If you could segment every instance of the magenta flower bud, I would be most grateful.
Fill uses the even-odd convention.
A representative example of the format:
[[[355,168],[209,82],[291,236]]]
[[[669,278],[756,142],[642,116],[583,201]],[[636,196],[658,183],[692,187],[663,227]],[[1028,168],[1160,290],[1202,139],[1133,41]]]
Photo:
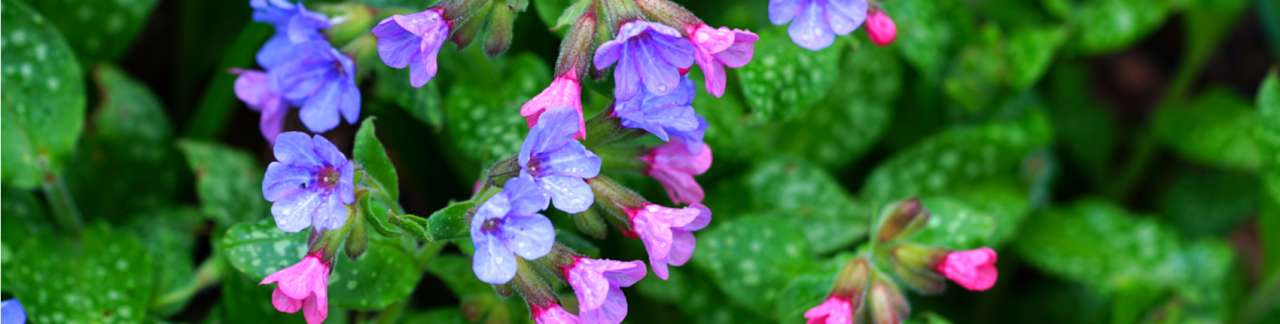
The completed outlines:
[[[580,139],[585,138],[586,132],[585,122],[582,111],[580,83],[576,65],[564,73],[556,77],[549,86],[536,96],[521,106],[520,114],[525,118],[529,127],[533,128],[537,123],[540,116],[547,111],[561,109],[571,109],[577,114],[578,128],[574,138]]]
[[[660,182],[667,192],[672,201],[679,204],[694,204],[701,203],[704,198],[704,191],[693,177],[707,172],[712,163],[711,149],[704,143],[697,143],[699,149],[691,151],[687,145],[680,138],[674,138],[669,142],[649,151],[642,159],[648,166],[646,173]]]
[[[910,306],[901,292],[894,284],[885,278],[877,278],[872,285],[869,294],[869,302],[871,309],[871,314],[872,322],[878,324],[896,324],[901,323],[910,316]]]
[[[234,84],[235,95],[252,110],[260,112],[260,131],[268,142],[274,144],[275,137],[283,130],[284,122],[289,107],[288,103],[280,92],[274,88],[267,73],[262,71],[233,69],[232,73],[239,75]]]
[[[579,315],[584,322],[591,323],[614,324],[621,323],[627,314],[627,302],[621,288],[631,286],[643,278],[646,274],[644,262],[638,261],[631,261],[627,262],[610,260],[602,260],[586,258],[576,258],[571,264],[563,267],[565,279],[573,289],[578,301]]]
[[[730,30],[728,27],[713,28],[705,24],[691,26],[687,32],[695,50],[695,61],[703,72],[707,91],[715,97],[721,97],[725,89],[726,78],[724,69],[726,65],[731,68],[740,68],[750,62],[754,52],[754,45],[758,38],[756,34],[747,30],[734,29]]]
[[[578,324],[579,320],[577,316],[566,311],[558,304],[553,303],[551,304],[542,306],[534,305],[529,305],[536,324]]]
[[[437,59],[440,48],[449,35],[451,24],[443,17],[443,9],[436,7],[418,13],[406,15],[394,15],[383,20],[373,28],[372,32],[377,39],[377,45],[379,56],[384,63],[393,68],[399,69],[410,67],[410,82],[413,87],[421,87],[431,80],[437,73]]]
[[[327,288],[331,267],[330,263],[322,259],[320,252],[314,252],[305,256],[301,261],[294,265],[276,272],[266,277],[260,284],[264,285],[276,283],[277,287],[272,294],[272,304],[280,312],[293,314],[302,308],[306,321],[310,324],[321,323],[326,319],[328,311],[327,296]]]
[[[987,246],[972,250],[952,252],[947,254],[942,261],[935,265],[934,270],[966,289],[973,291],[984,291],[991,288],[997,282],[998,272],[996,266],[997,256],[996,252]]]
[[[896,38],[897,33],[896,26],[892,19],[882,10],[874,9],[869,11],[866,23],[866,30],[871,40],[878,46],[886,46],[893,42]]]
[[[668,265],[675,266],[680,266],[686,263],[690,258],[696,245],[696,239],[692,233],[707,226],[711,219],[711,210],[700,204],[695,204],[689,207],[681,208],[669,208],[645,202],[639,208],[629,208],[625,210],[632,226],[631,233],[640,238],[649,256],[649,262],[656,276],[664,280],[668,279]]]
[[[804,314],[806,320],[806,324],[851,324],[853,321],[852,305],[849,299],[846,297],[831,295],[822,303],[808,310]]]

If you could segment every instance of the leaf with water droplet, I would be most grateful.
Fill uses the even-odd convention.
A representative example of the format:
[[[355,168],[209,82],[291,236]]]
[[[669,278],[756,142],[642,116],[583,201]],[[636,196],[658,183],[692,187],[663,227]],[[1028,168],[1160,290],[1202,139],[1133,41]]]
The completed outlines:
[[[77,36],[67,40],[86,66],[102,61],[111,61],[122,55],[142,28],[159,0],[42,0],[29,2],[35,9],[45,14],[63,33]]]
[[[77,240],[54,234],[23,237],[30,244],[4,257],[14,259],[5,263],[3,283],[5,289],[21,301],[31,322],[51,323],[96,322],[141,322],[145,317],[155,283],[153,263],[148,251],[134,234],[114,230],[103,224],[89,225]],[[74,260],[74,266],[68,266],[68,260]]]
[[[713,228],[698,234],[698,245],[691,263],[711,276],[719,288],[735,303],[764,316],[771,316],[781,288],[792,278],[813,268],[812,256],[809,245],[804,236],[805,227],[785,214],[757,214],[721,222]]]
[[[196,178],[196,192],[202,211],[208,216],[225,226],[239,221],[270,218],[267,201],[263,198],[261,188],[263,172],[257,161],[245,152],[225,146],[221,144],[182,139],[178,144]]]

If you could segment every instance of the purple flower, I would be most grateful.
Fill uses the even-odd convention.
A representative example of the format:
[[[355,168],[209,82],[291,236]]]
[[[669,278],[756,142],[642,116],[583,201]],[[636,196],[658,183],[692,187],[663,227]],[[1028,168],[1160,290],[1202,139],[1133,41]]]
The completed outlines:
[[[594,62],[596,68],[602,70],[617,63],[614,73],[615,85],[615,99],[620,100],[628,100],[640,94],[642,86],[651,94],[664,95],[672,91],[680,81],[680,70],[692,66],[694,59],[694,48],[676,29],[661,24],[638,20],[623,25],[615,38],[602,44],[595,53]]]
[[[530,305],[531,312],[534,318],[534,324],[577,324],[580,322],[577,316],[566,311],[560,305],[553,303],[545,306]]]
[[[492,284],[504,284],[514,277],[517,267],[515,255],[531,260],[539,258],[550,252],[555,240],[555,231],[550,221],[538,212],[546,208],[549,200],[526,174],[525,176],[509,179],[501,192],[491,197],[477,209],[470,226],[470,232],[475,248],[473,259],[473,271],[481,281]]]
[[[399,69],[410,67],[410,82],[413,87],[421,87],[431,80],[437,72],[437,53],[449,35],[450,25],[442,16],[443,8],[432,8],[418,13],[406,15],[394,15],[381,21],[371,32],[378,38],[377,46],[379,55],[383,62],[391,67]]]
[[[361,97],[355,81],[355,66],[351,59],[335,49],[326,40],[314,40],[295,45],[294,54],[289,60],[269,70],[273,87],[280,90],[285,98],[295,105],[301,106],[300,117],[305,126],[313,132],[322,133],[332,129],[338,125],[340,116],[349,123],[355,123],[359,116]]]
[[[621,323],[627,314],[627,303],[621,288],[631,286],[643,278],[646,274],[644,262],[638,261],[631,261],[627,262],[584,258],[576,258],[573,263],[563,268],[566,280],[573,289],[578,300],[579,316],[584,323],[609,323],[614,324]]]
[[[790,22],[789,35],[797,45],[815,51],[828,47],[833,43],[835,35],[846,35],[860,26],[866,18],[868,6],[866,0],[769,0],[769,20],[776,25],[780,25]]]
[[[682,77],[680,82],[670,93],[662,95],[646,92],[629,100],[619,100],[614,107],[614,113],[620,120],[623,127],[644,129],[665,141],[669,141],[671,137],[678,137],[688,144],[691,151],[696,152],[702,142],[707,124],[705,120],[695,112],[692,104],[696,90],[692,82],[686,77]]]
[[[688,145],[681,140],[677,139],[652,149],[641,158],[647,165],[646,173],[660,182],[668,194],[672,202],[680,204],[690,204],[701,203],[705,196],[703,190],[693,176],[704,174],[712,164],[712,151],[705,143],[701,144],[698,150],[688,150]]]
[[[707,91],[715,97],[722,97],[726,84],[725,66],[733,68],[740,68],[750,62],[754,52],[754,45],[758,38],[756,34],[747,30],[733,29],[722,27],[717,29],[704,24],[698,24],[689,29],[690,40],[696,50],[695,61],[703,72]]]
[[[25,323],[26,317],[25,310],[19,301],[15,298],[0,302],[0,323],[9,324],[21,324]]]
[[[593,192],[585,180],[595,177],[599,174],[601,163],[598,157],[573,138],[578,131],[578,112],[572,109],[555,109],[544,113],[540,116],[539,121],[530,131],[521,148],[518,158],[522,176],[529,176],[543,191],[549,197],[556,208],[569,213],[580,213],[590,207],[594,200]]]
[[[270,163],[264,177],[262,190],[265,199],[274,203],[271,210],[279,229],[288,232],[297,232],[311,225],[320,231],[336,229],[344,225],[347,215],[346,205],[354,202],[353,166],[335,146],[322,136],[309,137],[302,132],[286,132],[277,136],[274,151],[277,162]]]
[[[325,38],[318,30],[329,28],[332,24],[325,16],[308,10],[300,3],[295,4],[284,0],[251,0],[250,5],[253,10],[253,20],[259,22],[270,24],[275,27],[276,33],[259,51],[256,57],[259,64],[264,67],[273,67],[290,59],[295,45],[313,40],[319,40]]]
[[[234,87],[237,97],[251,109],[260,112],[260,131],[269,142],[273,143],[276,136],[282,131],[289,106],[280,93],[272,87],[267,73],[255,70],[232,70],[238,74]]]
[[[680,266],[689,260],[696,245],[696,240],[692,232],[699,230],[708,225],[711,219],[711,210],[700,204],[678,209],[665,207],[645,202],[641,207],[626,209],[634,234],[640,238],[649,256],[649,262],[656,276],[664,280],[668,278],[667,265]]]

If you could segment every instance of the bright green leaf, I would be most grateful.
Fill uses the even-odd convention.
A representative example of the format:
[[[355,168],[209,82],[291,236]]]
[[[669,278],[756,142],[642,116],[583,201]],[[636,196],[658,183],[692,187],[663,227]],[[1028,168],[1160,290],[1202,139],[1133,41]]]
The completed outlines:
[[[58,235],[28,236],[23,239],[34,241],[14,254],[15,261],[5,263],[4,289],[21,301],[29,319],[34,322],[51,323],[84,322],[139,322],[144,318],[154,287],[153,264],[145,246],[134,236],[113,230],[101,225],[89,226],[77,241]],[[68,266],[68,260],[74,260],[74,266]]]
[[[697,255],[691,263],[716,278],[715,283],[732,301],[761,315],[770,315],[782,287],[792,278],[812,266],[811,251],[803,235],[807,227],[802,227],[800,222],[791,221],[784,215],[766,215],[747,216],[723,222],[716,227],[698,235],[699,241]]]
[[[42,0],[30,2],[34,8],[44,14],[64,33],[76,36],[67,40],[86,64],[91,64],[100,61],[111,61],[123,54],[146,22],[159,1],[155,0],[117,0],[113,1],[93,0]]]
[[[898,49],[902,56],[928,79],[935,79],[941,75],[957,44],[964,40],[972,23],[971,18],[962,1],[950,0],[899,0],[883,2],[884,10],[892,15],[900,33],[893,46]]]
[[[454,240],[469,237],[469,225],[466,221],[468,217],[467,216],[471,209],[476,207],[475,203],[471,201],[466,201],[449,204],[450,205],[433,213],[426,220],[426,229],[434,241]]]
[[[370,188],[373,194],[377,195],[389,204],[398,204],[399,192],[399,184],[396,169],[381,142],[377,137],[376,128],[374,124],[374,118],[366,118],[356,135],[353,151],[353,158],[364,170],[370,176],[364,178],[364,185]]]
[[[478,174],[479,167],[512,156],[517,153],[528,127],[518,112],[520,106],[539,92],[551,79],[550,70],[542,60],[529,54],[521,54],[504,61],[506,69],[502,86],[496,89],[493,84],[465,79],[450,88],[445,103],[448,134],[456,148],[464,159],[458,162],[466,174]]]
[[[1066,30],[1060,27],[1037,27],[1035,28],[1021,28],[1012,30],[1009,36],[1007,48],[1010,70],[1010,80],[1012,85],[1017,88],[1027,88],[1035,84],[1048,69],[1058,48],[1066,39],[1067,35]]]
[[[83,129],[85,110],[85,97],[80,68],[72,52],[57,29],[48,20],[20,2],[11,0],[0,2],[4,24],[3,43],[0,47],[4,60],[1,104],[3,115],[0,119],[3,167],[0,172],[5,185],[27,189],[34,188],[41,183],[45,174],[59,169],[64,159],[72,152]]]
[[[816,52],[805,49],[793,44],[781,28],[771,28],[760,32],[760,37],[751,63],[737,71],[743,95],[748,106],[752,109],[751,118],[761,121],[787,120],[807,110],[824,97],[835,80],[837,75],[832,69],[837,63],[842,47],[835,46]]]
[[[744,187],[715,191],[710,197],[742,199],[735,203],[712,204],[713,207],[725,206],[730,209],[719,214],[731,215],[752,211],[775,211],[779,216],[800,219],[809,224],[803,233],[816,254],[827,253],[847,246],[866,235],[870,217],[875,211],[864,204],[853,200],[836,181],[822,169],[800,160],[774,159],[761,164],[747,173],[744,179]]]
[[[949,196],[930,196],[922,197],[922,202],[931,215],[926,227],[912,237],[911,241],[953,249],[969,249],[985,246],[997,247],[1015,233],[1022,220],[1030,211],[1030,204],[1026,193],[1008,185],[985,185],[955,193]]]
[[[804,313],[810,308],[822,303],[832,289],[834,281],[834,274],[810,274],[796,277],[789,282],[779,295],[775,313],[775,317],[779,323],[797,322],[804,319]]]
[[[858,46],[846,52],[840,60],[840,82],[835,83],[823,101],[802,113],[779,130],[786,135],[777,137],[782,143],[777,146],[795,155],[810,157],[812,161],[830,168],[844,167],[858,158],[878,141],[889,125],[893,110],[892,103],[899,93],[903,77],[901,64],[889,49],[872,47],[869,42],[856,42]]]
[[[1165,107],[1158,115],[1156,122],[1157,134],[1160,140],[1182,156],[1190,160],[1211,165],[1239,170],[1258,170],[1263,158],[1256,136],[1261,124],[1258,114],[1250,106],[1248,102],[1225,89],[1215,89],[1183,105]]]
[[[1133,44],[1159,27],[1170,12],[1170,0],[1087,0],[1077,5],[1069,15],[1076,29],[1074,40],[1070,42],[1076,49],[1087,54],[1103,54],[1113,52]]]

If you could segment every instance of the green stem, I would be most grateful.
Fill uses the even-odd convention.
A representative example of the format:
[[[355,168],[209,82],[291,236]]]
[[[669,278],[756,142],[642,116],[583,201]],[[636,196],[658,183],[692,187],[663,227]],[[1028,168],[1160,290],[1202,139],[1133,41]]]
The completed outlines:
[[[196,271],[195,277],[184,286],[160,296],[154,300],[151,306],[152,309],[163,309],[178,303],[182,303],[190,299],[193,295],[206,288],[213,286],[219,282],[225,270],[221,258],[216,254],[211,257],[203,261]]]
[[[49,204],[55,221],[65,229],[73,233],[78,233],[83,229],[83,225],[80,213],[60,171],[48,171],[42,187]]]

